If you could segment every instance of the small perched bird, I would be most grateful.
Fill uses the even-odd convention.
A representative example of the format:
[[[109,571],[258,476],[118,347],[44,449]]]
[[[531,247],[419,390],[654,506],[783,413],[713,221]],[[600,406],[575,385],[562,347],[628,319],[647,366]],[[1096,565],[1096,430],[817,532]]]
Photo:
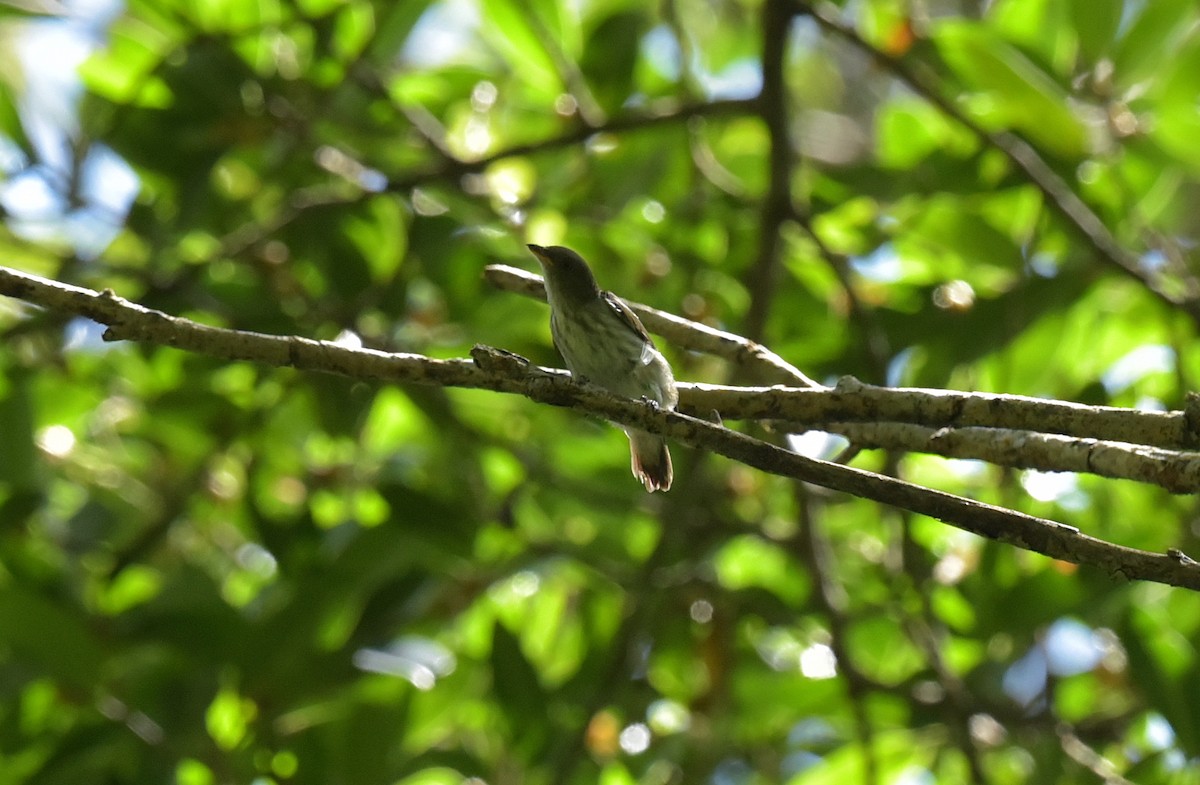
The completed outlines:
[[[619,396],[652,401],[664,408],[674,409],[679,399],[670,365],[654,345],[641,322],[622,300],[610,292],[601,290],[586,262],[574,251],[564,247],[528,245],[543,269],[548,302],[551,310],[551,331],[554,343],[575,379],[593,383]],[[659,436],[635,429],[625,428],[630,443],[632,472],[648,491],[669,490],[674,475],[666,442]]]

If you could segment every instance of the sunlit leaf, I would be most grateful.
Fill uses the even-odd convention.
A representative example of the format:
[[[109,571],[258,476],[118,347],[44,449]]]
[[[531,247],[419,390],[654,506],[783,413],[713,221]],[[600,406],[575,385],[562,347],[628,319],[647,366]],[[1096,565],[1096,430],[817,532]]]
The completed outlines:
[[[510,68],[522,75],[526,87],[533,90],[535,94],[551,98],[561,89],[561,79],[548,48],[552,40],[545,29],[545,21],[536,14],[530,14],[528,8],[515,0],[495,0],[484,4],[483,9],[486,21],[481,31],[483,36],[498,49]]]
[[[1127,87],[1146,77],[1147,73],[1165,65],[1163,56],[1172,52],[1179,40],[1185,36],[1197,14],[1196,5],[1188,0],[1157,0],[1137,8],[1130,7],[1133,19],[1119,41],[1114,60],[1115,74],[1120,83]]]
[[[1145,549],[1185,576],[1195,541],[1195,496],[1082,471],[1035,471],[1068,437],[854,422],[920,440],[912,450],[875,450],[808,428],[684,407],[687,414],[772,444],[754,466],[672,440],[673,489],[648,495],[630,473],[628,438],[613,424],[532,396],[438,386],[443,377],[495,378],[469,359],[477,343],[560,368],[545,303],[493,286],[496,263],[541,272],[524,243],[565,244],[584,255],[601,287],[718,330],[753,334],[750,349],[711,355],[666,330],[653,335],[681,383],[771,385],[784,380],[754,367],[762,345],[831,386],[840,378],[1051,398],[1091,405],[1183,410],[1199,373],[1195,268],[1200,10],[1192,0],[922,4],[892,0],[813,6],[774,2],[640,3],[633,0],[264,0],[128,0],[119,7],[72,2],[68,16],[31,19],[22,0],[5,18],[0,116],[0,264],[96,291],[84,312],[97,319],[126,301],[147,309],[147,340],[105,341],[104,326],[9,286],[0,318],[0,785],[287,783],[1053,782],[1074,777],[1172,783],[1200,753],[1195,713],[1200,602],[1193,590],[1125,580],[1122,564],[1074,565],[922,516],[756,468],[812,456],[844,463],[867,488],[902,482],[1064,522],[1055,542]],[[305,370],[298,343],[265,364],[178,341],[173,318],[310,341],[326,356],[353,346],[400,366],[437,357],[423,384]],[[1138,451],[1134,458],[1186,474],[1188,455]],[[968,459],[924,453],[969,435],[981,446]],[[1099,470],[1117,443],[1074,443]],[[1059,632],[1073,624],[1074,664]]]
[[[1040,145],[1069,160],[1079,157],[1085,150],[1085,136],[1083,126],[1069,107],[1066,91],[1019,51],[975,24],[947,21],[937,26],[935,40],[942,55],[968,85],[977,89],[994,107],[996,121],[1019,129]]]
[[[1088,0],[1073,0],[1071,4],[1071,16],[1075,29],[1078,33],[1083,51],[1089,60],[1095,61],[1107,53],[1120,24],[1125,4],[1119,0],[1099,0],[1095,2]]]

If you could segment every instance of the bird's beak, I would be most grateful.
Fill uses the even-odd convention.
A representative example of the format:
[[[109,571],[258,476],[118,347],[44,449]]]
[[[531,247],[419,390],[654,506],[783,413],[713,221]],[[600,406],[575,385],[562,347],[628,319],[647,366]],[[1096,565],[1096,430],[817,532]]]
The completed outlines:
[[[548,265],[551,263],[551,259],[544,247],[532,244],[528,244],[527,247],[542,263]]]

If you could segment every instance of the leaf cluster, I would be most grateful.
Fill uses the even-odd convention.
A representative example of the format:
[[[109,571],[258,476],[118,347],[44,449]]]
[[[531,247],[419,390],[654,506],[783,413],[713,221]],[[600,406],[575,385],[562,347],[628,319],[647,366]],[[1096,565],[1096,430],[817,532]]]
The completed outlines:
[[[648,498],[629,476],[624,436],[606,424],[489,391],[393,386],[215,360],[166,347],[103,343],[96,325],[4,301],[0,314],[0,783],[353,783],[982,782],[1193,782],[1200,749],[1200,596],[1185,590],[1119,581],[867,501],[761,474],[736,462],[676,447],[676,488]],[[486,264],[532,264],[523,243],[567,244],[583,253],[606,288],[717,328],[747,332],[812,377],[1040,396],[1100,405],[1180,409],[1196,376],[1200,46],[1190,0],[1007,0],[985,4],[562,1],[558,0],[129,0],[79,71],[84,93],[56,156],[32,130],[18,69],[1,68],[2,262],[209,324],[455,358],[480,341],[555,366],[544,307],[485,285]],[[854,464],[1072,525],[1103,539],[1156,552],[1197,550],[1196,501],[1136,482],[1035,472],[915,454],[862,452]],[[682,380],[759,383],[738,364],[662,345]],[[4,10],[2,36],[69,20]],[[21,198],[31,181],[54,196],[40,213]],[[789,447],[821,450],[821,435],[794,435]]]

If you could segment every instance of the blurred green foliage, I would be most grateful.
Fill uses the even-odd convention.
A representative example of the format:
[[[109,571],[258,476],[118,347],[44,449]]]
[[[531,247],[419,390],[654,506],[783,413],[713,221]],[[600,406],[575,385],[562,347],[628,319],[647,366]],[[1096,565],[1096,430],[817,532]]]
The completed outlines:
[[[615,428],[522,399],[475,391],[390,387],[194,357],[166,347],[103,344],[89,326],[4,301],[0,312],[0,785],[83,783],[771,783],[881,782],[1090,783],[1112,771],[1139,783],[1200,783],[1200,598],[1183,590],[1128,584],[856,499],[827,494],[676,447],[676,488],[649,498],[629,475],[623,437]],[[1114,271],[999,151],[800,10],[785,30],[761,29],[762,1],[497,0],[129,0],[86,62],[67,172],[47,160],[18,104],[24,80],[8,66],[0,97],[5,156],[3,262],[211,324],[331,339],[353,333],[370,347],[454,357],[481,341],[557,365],[543,305],[485,288],[480,270],[491,261],[534,266],[522,243],[568,243],[589,258],[603,284],[626,296],[736,332],[752,309],[768,309],[764,342],[812,376],[1050,396],[1089,403],[1178,407],[1197,376],[1196,323],[1133,277]],[[871,0],[829,8],[871,45],[935,78],[943,99],[986,130],[1020,133],[1092,208],[1147,271],[1187,297],[1198,291],[1194,250],[1200,235],[1200,11],[1191,0],[998,0],[989,4]],[[862,454],[857,465],[1061,520],[1122,545],[1197,551],[1196,501],[1131,483],[1017,472],[971,462]],[[109,147],[137,173],[137,197],[99,254],[84,254],[68,228],[86,190],[85,153]],[[754,293],[765,193],[782,176],[801,221],[785,221],[770,297]],[[787,129],[775,139],[752,102],[763,79],[763,36],[786,35]],[[746,381],[737,368],[665,347],[681,380]],[[56,216],[22,217],[18,183],[41,175],[62,197]],[[3,7],[5,41],[58,21]],[[793,145],[794,171],[768,171],[771,145]]]

